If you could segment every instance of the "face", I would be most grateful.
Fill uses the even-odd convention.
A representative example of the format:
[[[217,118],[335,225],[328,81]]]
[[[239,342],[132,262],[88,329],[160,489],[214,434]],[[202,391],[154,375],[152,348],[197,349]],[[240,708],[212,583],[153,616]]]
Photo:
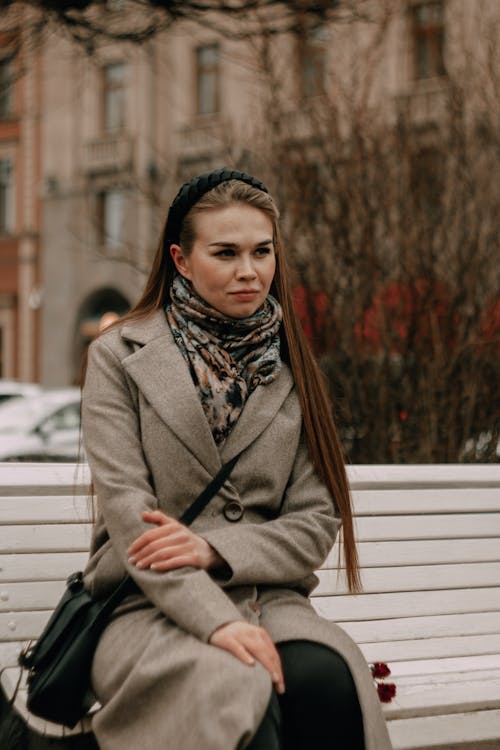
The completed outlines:
[[[191,282],[198,295],[224,315],[236,318],[250,317],[263,304],[269,292],[275,271],[276,263],[273,241],[273,227],[271,219],[259,209],[244,203],[236,203],[225,207],[203,210],[195,218],[196,238],[190,254],[186,256],[179,245],[172,245],[170,251],[178,271]]]

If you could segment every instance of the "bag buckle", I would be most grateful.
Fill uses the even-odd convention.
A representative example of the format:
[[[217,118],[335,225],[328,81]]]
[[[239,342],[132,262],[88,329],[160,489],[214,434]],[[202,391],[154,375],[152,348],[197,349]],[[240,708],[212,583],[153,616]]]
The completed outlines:
[[[18,655],[18,663],[21,667],[25,668],[29,668],[29,666],[34,647],[34,641],[31,639],[21,650]]]
[[[66,585],[71,591],[75,591],[83,587],[83,572],[79,571],[72,574],[67,578]]]

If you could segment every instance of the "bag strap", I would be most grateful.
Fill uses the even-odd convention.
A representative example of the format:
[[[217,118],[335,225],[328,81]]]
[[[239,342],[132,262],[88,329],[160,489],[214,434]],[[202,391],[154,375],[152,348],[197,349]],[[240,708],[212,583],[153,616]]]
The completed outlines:
[[[184,512],[179,519],[181,523],[189,526],[203,510],[217,493],[229,476],[241,455],[241,451],[229,461],[223,465],[216,475],[209,483],[206,487]],[[107,617],[125,596],[134,589],[135,584],[130,576],[126,576],[108,598],[100,614],[103,617]]]
[[[182,515],[179,520],[186,525],[190,525],[206,506],[222,486],[230,474],[237,462],[241,454],[240,452],[228,462],[224,464],[217,474],[200,494],[196,500],[190,505]]]

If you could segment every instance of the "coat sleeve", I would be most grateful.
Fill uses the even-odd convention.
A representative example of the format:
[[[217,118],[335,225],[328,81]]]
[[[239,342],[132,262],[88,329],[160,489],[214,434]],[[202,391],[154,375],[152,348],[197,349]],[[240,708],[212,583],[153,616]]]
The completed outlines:
[[[273,520],[260,523],[238,523],[200,533],[225,561],[224,584],[229,586],[254,584],[259,585],[296,583],[311,575],[324,561],[334,543],[340,524],[331,495],[317,474],[310,459],[304,434],[300,441],[279,517]]]
[[[142,521],[141,515],[144,510],[158,508],[148,467],[142,449],[138,415],[124,370],[118,357],[101,338],[92,343],[89,349],[87,371],[82,403],[82,423],[84,443],[100,510],[113,547],[127,572],[135,581],[150,601],[179,626],[206,642],[215,629],[228,622],[242,619],[240,612],[225,593],[206,571],[187,566],[166,573],[139,569],[128,562],[127,550],[132,541],[151,526]]]

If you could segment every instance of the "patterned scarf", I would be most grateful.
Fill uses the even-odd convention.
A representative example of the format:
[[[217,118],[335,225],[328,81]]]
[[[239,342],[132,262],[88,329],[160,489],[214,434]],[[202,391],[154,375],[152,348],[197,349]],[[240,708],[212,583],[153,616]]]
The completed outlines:
[[[282,317],[281,307],[274,297],[268,295],[264,304],[251,316],[239,319],[226,316],[212,307],[197,294],[190,283],[180,275],[176,275],[171,288],[171,302],[166,308],[167,318],[175,341],[188,365],[216,443],[220,445],[226,438],[239,417],[249,395],[257,385],[270,383],[277,378],[281,368],[279,330]]]

